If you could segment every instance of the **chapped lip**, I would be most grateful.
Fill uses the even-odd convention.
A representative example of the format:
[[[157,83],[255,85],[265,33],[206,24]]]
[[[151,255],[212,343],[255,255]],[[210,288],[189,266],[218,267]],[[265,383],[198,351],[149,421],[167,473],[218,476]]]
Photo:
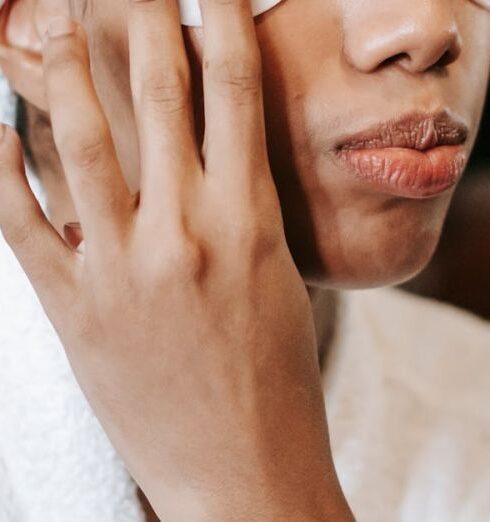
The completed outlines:
[[[375,125],[359,133],[346,136],[338,141],[335,151],[337,159],[343,163],[358,181],[367,183],[377,191],[399,197],[414,198],[424,198],[437,196],[457,184],[463,173],[468,153],[463,145],[469,136],[467,126],[451,117],[447,111],[442,110],[431,114],[419,112],[408,114],[396,120],[392,120]]]
[[[402,148],[424,151],[440,146],[449,145],[460,145],[466,142],[469,130],[467,126],[451,117],[447,111],[443,110],[435,113],[416,112],[407,114],[398,119],[384,122],[357,133],[342,137],[338,141],[335,148],[337,152],[348,150],[367,149]]]

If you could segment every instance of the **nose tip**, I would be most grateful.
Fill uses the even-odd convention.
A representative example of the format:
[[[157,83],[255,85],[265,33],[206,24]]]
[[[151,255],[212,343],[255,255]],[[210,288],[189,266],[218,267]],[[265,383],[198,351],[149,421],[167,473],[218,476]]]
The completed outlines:
[[[362,19],[353,16],[345,29],[344,42],[344,53],[348,62],[360,71],[368,73],[385,66],[396,64],[411,73],[423,72],[436,67],[443,67],[455,62],[460,55],[463,45],[460,33],[452,11],[445,1],[442,3],[438,0],[429,1],[415,0],[408,2],[404,0],[403,3],[395,1],[388,8],[385,3],[382,10],[378,12],[374,9]]]

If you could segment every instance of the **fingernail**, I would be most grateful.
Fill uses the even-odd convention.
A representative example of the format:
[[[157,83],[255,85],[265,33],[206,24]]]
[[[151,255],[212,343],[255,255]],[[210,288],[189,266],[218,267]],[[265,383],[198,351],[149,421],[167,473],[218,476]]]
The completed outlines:
[[[69,222],[64,224],[63,229],[65,239],[70,246],[75,249],[78,249],[83,241],[83,235],[80,223],[78,222]]]
[[[50,38],[56,38],[73,34],[76,30],[76,25],[72,19],[68,17],[64,16],[57,16],[51,20],[48,26],[47,30],[45,34],[45,39]]]
[[[67,227],[79,229],[81,229],[81,225],[80,222],[68,222],[63,226]]]

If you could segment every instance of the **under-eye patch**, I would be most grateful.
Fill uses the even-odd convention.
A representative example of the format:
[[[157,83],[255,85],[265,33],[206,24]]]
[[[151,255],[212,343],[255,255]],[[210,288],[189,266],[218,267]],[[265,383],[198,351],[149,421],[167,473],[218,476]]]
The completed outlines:
[[[201,26],[202,22],[199,4],[199,0],[179,0],[182,24],[188,26]],[[278,4],[282,0],[251,0],[253,15],[256,16],[264,12]]]
[[[488,10],[490,10],[490,0],[474,0],[475,3],[482,6],[484,8]]]

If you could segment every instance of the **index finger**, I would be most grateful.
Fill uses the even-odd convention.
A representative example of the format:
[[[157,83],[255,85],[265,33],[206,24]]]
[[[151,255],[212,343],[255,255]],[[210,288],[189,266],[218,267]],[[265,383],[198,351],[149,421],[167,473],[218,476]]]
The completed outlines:
[[[91,74],[87,37],[82,27],[69,18],[60,16],[51,22],[43,45],[43,61],[47,98],[49,106],[54,138],[67,179],[68,185],[88,242],[95,241],[105,248],[109,237],[113,240],[123,231],[131,215],[132,199],[120,168],[109,124],[95,89]]]

